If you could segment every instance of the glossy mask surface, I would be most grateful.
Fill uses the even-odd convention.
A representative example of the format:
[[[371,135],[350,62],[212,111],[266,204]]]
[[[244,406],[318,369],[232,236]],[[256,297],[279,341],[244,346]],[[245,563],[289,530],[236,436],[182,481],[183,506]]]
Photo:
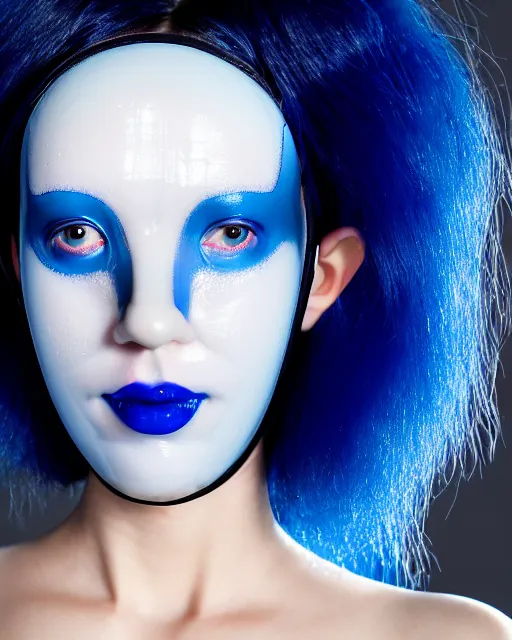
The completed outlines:
[[[34,343],[50,394],[67,430],[98,476],[129,497],[154,502],[177,501],[211,485],[243,454],[255,434],[269,404],[285,354],[297,302],[304,261],[305,227],[298,162],[292,138],[277,107],[263,89],[237,68],[205,52],[187,46],[159,43],[139,43],[100,52],[67,71],[46,91],[29,120],[23,145],[20,254],[23,292]]]

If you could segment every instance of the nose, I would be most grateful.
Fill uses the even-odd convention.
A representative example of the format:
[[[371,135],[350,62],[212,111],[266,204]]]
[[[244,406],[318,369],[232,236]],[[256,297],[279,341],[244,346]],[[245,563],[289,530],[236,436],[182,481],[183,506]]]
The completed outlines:
[[[114,330],[114,339],[118,344],[135,343],[150,349],[155,349],[167,343],[174,341],[182,343],[190,343],[194,338],[194,333],[192,328],[180,311],[172,304],[165,306],[152,306],[134,303],[128,305],[124,316],[118,323]]]

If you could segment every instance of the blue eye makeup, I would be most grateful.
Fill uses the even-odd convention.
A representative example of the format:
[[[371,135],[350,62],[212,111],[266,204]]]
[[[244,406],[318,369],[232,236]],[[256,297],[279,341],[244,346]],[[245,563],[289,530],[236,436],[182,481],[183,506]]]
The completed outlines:
[[[283,126],[280,172],[274,190],[267,192],[240,192],[210,197],[199,204],[192,212],[185,223],[180,239],[174,269],[174,299],[177,307],[186,318],[189,313],[191,285],[197,273],[206,270],[214,273],[235,272],[257,267],[269,259],[285,241],[295,247],[300,260],[304,259],[305,233],[304,216],[302,207],[300,170],[293,140],[288,128]]]
[[[22,232],[26,233],[27,240],[42,264],[54,271],[69,276],[90,274],[101,271],[110,273],[116,289],[119,309],[124,309],[130,300],[132,291],[132,267],[129,249],[122,225],[113,211],[99,199],[83,193],[70,191],[53,191],[37,196],[27,193],[26,201],[22,207]]]
[[[241,192],[224,194],[206,198],[188,216],[181,232],[174,263],[174,303],[184,316],[188,317],[193,280],[200,271],[223,273],[241,271],[259,266],[272,255],[283,242],[292,243],[302,260],[304,250],[305,236],[301,196],[300,172],[293,141],[288,130],[285,126],[283,131],[280,173],[274,188],[271,192]],[[55,191],[33,196],[26,187],[27,192],[22,207],[22,231],[41,263],[50,269],[64,275],[85,275],[102,271],[110,274],[116,289],[119,309],[122,314],[131,299],[133,284],[133,267],[128,243],[121,223],[113,210],[100,200],[84,193],[71,191]]]

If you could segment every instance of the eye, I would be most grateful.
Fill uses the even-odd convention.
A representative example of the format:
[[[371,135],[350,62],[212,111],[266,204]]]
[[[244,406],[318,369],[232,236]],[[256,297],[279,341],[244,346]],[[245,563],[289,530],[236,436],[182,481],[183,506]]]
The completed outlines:
[[[100,250],[105,245],[105,240],[98,230],[87,224],[71,224],[59,230],[51,239],[51,247],[65,253],[78,256],[89,256]]]
[[[257,237],[253,230],[247,226],[229,224],[210,230],[203,238],[201,244],[205,249],[226,255],[237,254],[247,249],[255,246],[257,242]]]

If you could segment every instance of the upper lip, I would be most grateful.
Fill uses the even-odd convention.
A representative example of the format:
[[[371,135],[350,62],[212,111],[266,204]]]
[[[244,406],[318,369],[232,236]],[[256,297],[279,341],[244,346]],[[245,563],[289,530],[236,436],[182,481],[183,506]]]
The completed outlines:
[[[192,399],[206,398],[208,394],[200,393],[196,393],[186,388],[174,383],[167,382],[156,385],[150,385],[140,382],[134,382],[119,389],[112,394],[103,394],[117,401],[129,401],[143,403],[160,403],[183,402],[189,401]]]

